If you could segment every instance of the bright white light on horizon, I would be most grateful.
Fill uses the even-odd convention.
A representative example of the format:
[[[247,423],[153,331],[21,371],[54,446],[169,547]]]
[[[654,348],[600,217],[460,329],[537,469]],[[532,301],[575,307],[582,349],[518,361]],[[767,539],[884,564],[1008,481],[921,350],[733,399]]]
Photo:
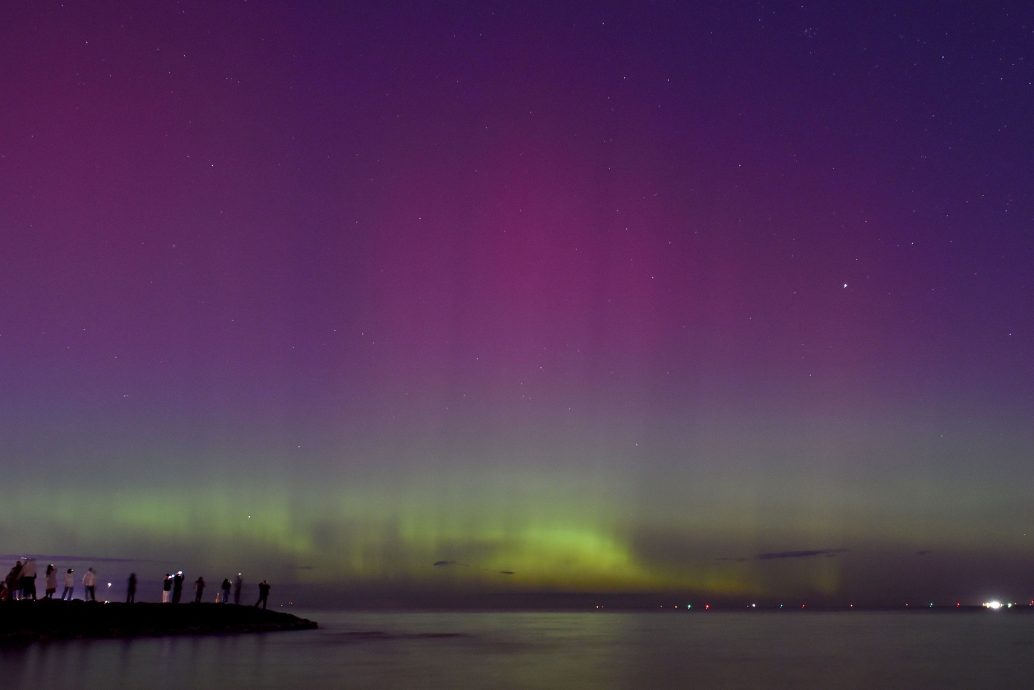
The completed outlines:
[[[993,610],[997,610],[1002,608],[1002,603],[997,600],[991,600],[993,601],[984,602],[983,607]]]

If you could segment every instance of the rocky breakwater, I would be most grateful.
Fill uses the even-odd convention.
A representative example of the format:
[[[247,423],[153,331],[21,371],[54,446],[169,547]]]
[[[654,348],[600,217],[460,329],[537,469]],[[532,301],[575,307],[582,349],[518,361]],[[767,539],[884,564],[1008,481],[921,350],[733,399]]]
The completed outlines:
[[[246,606],[212,604],[102,603],[95,602],[43,600],[7,602],[0,604],[0,644],[18,644],[42,640],[88,638],[125,638],[176,635],[219,635],[317,629],[316,622],[285,613]]]

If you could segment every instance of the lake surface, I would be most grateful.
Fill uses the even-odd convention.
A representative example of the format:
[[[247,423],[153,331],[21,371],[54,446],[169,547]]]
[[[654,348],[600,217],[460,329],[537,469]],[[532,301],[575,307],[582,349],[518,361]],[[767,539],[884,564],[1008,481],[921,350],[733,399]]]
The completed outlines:
[[[0,674],[4,688],[59,690],[66,688],[218,688],[222,690],[276,688],[663,688],[710,687],[723,688],[1030,687],[1034,652],[1034,616],[986,612],[954,613],[899,612],[783,613],[363,613],[332,611],[298,612],[319,622],[321,630],[257,635],[54,642],[0,651]]]

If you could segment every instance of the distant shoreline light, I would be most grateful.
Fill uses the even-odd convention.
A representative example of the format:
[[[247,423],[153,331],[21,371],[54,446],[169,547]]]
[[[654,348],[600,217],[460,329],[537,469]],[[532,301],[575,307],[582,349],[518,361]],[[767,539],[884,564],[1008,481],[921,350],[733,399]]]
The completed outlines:
[[[958,600],[941,604],[931,601],[924,607],[912,607],[910,601],[900,605],[903,609],[914,610],[954,610],[980,608],[994,611],[1017,608],[1022,609],[1034,609],[1034,600],[1030,600],[1029,604],[1002,601],[995,599],[976,604],[968,604],[964,606],[962,602]],[[701,604],[688,603],[682,604],[677,603],[671,604],[657,603],[656,607],[663,610],[667,609],[692,611],[699,606],[703,611],[722,610],[733,611],[741,608],[735,605],[724,606],[708,603]],[[847,611],[852,611],[860,609],[854,602],[842,605],[820,605],[813,610],[810,602],[802,602],[795,610],[805,611],[812,610],[831,612],[842,610]],[[782,610],[786,607],[783,603],[766,605],[755,602],[748,602],[743,605],[747,610]],[[869,607],[862,606],[860,610],[891,610],[898,607],[877,605]],[[593,603],[594,609],[604,609],[604,603]],[[622,610],[622,606],[618,606],[617,610]],[[652,608],[649,604],[645,608]]]

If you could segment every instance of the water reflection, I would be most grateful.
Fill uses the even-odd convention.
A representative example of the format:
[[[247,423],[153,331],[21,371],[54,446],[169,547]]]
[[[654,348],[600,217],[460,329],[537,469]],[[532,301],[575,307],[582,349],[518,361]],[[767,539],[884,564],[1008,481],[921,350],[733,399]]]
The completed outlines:
[[[816,614],[807,616],[734,614],[355,614],[326,612],[307,614],[321,622],[321,630],[257,635],[51,642],[0,650],[4,688],[75,688],[110,687],[255,689],[280,688],[490,687],[495,688],[766,687],[983,686],[1023,686],[1026,680],[1022,673],[1031,645],[1027,617],[975,616],[918,616],[910,614]]]

